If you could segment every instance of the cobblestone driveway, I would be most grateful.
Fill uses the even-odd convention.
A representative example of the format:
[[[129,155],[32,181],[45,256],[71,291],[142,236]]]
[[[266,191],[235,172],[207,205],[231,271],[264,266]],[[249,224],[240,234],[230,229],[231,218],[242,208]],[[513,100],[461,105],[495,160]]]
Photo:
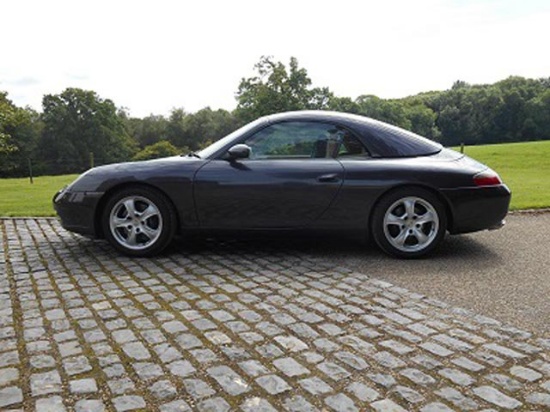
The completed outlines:
[[[115,255],[104,242],[94,242],[67,233],[52,219],[1,220],[0,269],[0,409],[100,411],[104,410],[219,411],[323,410],[432,411],[499,409],[542,410],[550,409],[550,341],[488,319],[331,264],[330,259],[252,245],[215,245],[197,250],[178,250],[157,259],[132,259]]]

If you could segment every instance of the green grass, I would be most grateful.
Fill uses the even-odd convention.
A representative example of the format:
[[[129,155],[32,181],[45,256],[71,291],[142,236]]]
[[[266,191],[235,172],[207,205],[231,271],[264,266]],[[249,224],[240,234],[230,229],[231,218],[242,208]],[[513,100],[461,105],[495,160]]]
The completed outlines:
[[[479,146],[467,146],[464,153],[489,166],[499,173],[503,180],[513,190],[511,209],[519,209],[542,208],[550,207],[550,141],[502,144]],[[55,216],[52,204],[52,196],[61,188],[75,179],[77,175],[65,175],[63,176],[42,176],[34,179],[34,184],[30,184],[28,178],[16,179],[0,179],[0,216]]]
[[[47,176],[35,177],[32,185],[28,178],[14,179],[0,179],[0,216],[54,216],[55,214],[52,204],[52,199],[55,193],[64,186],[73,181],[78,175],[65,175],[61,176]]]
[[[515,143],[475,146],[466,146],[463,153],[487,165],[497,172],[512,191],[511,209],[516,210],[520,209],[545,208],[550,207],[550,141]]]

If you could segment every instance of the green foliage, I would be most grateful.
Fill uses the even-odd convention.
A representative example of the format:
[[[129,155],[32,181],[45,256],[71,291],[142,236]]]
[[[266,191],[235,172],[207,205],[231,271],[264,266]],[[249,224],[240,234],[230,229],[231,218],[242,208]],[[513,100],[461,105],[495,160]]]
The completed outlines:
[[[7,93],[0,93],[0,176],[14,176],[20,174],[26,169],[27,159],[32,156],[39,138],[42,124],[37,113],[29,108],[24,109],[16,107],[7,97]]]
[[[135,155],[132,160],[136,161],[153,159],[165,157],[178,155],[189,151],[188,149],[181,150],[176,147],[167,141],[161,141],[148,146],[147,146]]]
[[[199,149],[208,141],[215,141],[235,130],[238,126],[236,119],[230,112],[222,109],[216,110],[206,107],[193,114],[187,114],[181,109],[173,109],[168,120],[167,133],[167,139],[176,146],[181,147],[187,147],[194,151]]]
[[[46,95],[43,99],[43,116],[44,128],[40,144],[40,150],[45,159],[49,160],[48,164],[44,165],[44,170],[52,174],[72,172],[84,169],[89,165],[90,152],[93,153],[97,164],[129,160],[135,149],[135,144],[128,134],[113,102],[107,99],[102,99],[94,92],[74,88],[70,88],[57,95]]]

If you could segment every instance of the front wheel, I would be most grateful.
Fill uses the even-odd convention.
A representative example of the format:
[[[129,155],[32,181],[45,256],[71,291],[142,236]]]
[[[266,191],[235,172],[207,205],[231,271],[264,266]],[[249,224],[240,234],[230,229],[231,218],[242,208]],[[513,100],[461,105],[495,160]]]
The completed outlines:
[[[176,217],[169,200],[161,193],[153,189],[144,187],[132,187],[121,190],[109,198],[102,215],[102,226],[105,237],[118,251],[131,256],[149,256],[160,252],[169,244],[173,237],[175,230]]]
[[[403,188],[390,193],[381,199],[374,212],[372,222],[372,234],[379,247],[387,253],[394,256],[404,258],[413,258],[426,255],[436,248],[443,238],[446,230],[447,222],[445,210],[440,200],[433,194],[426,190],[418,188]]]

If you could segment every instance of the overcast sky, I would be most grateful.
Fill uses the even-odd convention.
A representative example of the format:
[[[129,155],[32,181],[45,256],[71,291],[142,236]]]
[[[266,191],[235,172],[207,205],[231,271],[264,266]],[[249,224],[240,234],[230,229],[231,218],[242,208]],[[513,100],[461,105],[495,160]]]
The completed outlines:
[[[326,86],[339,96],[357,97],[362,94],[373,94],[384,98],[402,97],[424,91],[449,89],[456,79],[472,83],[491,83],[513,75],[536,78],[550,76],[550,0],[396,0],[390,1],[348,0],[316,1],[294,0],[261,1],[229,0],[173,1],[69,0],[8,0],[0,2],[0,91],[6,91],[15,104],[40,109],[43,94],[59,93],[69,86],[90,89],[130,111],[131,115],[168,114],[172,107],[182,107],[192,112],[206,106],[231,110],[236,106],[235,95],[240,79],[254,74],[253,67],[262,55],[270,55],[286,64],[291,56],[298,58],[300,65],[306,68],[315,86]]]

